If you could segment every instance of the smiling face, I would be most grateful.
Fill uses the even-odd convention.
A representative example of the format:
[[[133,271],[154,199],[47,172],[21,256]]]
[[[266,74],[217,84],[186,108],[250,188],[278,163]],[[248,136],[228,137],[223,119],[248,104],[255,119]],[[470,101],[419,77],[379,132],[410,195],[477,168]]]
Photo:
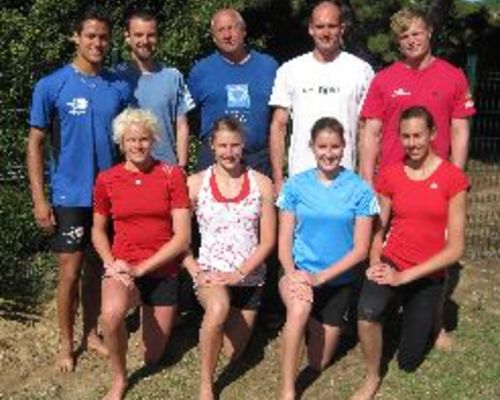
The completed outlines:
[[[140,168],[141,166],[148,165],[152,159],[151,152],[154,142],[153,133],[141,123],[134,122],[127,126],[122,136],[120,146],[125,158],[126,162]]]
[[[314,9],[309,25],[309,33],[314,42],[316,55],[323,59],[335,56],[340,49],[341,40],[344,30],[344,26],[341,15],[341,10],[336,6],[330,3],[322,3]]]
[[[91,19],[84,21],[80,32],[74,32],[73,39],[76,45],[77,56],[75,62],[83,67],[89,66],[96,69],[101,66],[107,53],[110,42],[110,30],[108,24],[105,22],[94,19]]]
[[[132,53],[132,57],[139,61],[144,62],[151,60],[155,52],[158,40],[157,23],[155,19],[144,20],[138,17],[135,17],[130,19],[127,30],[125,34],[126,42],[130,46]]]
[[[244,22],[236,11],[231,9],[218,11],[213,17],[211,30],[213,40],[216,46],[221,53],[228,58],[237,58],[246,54],[244,42],[246,35],[246,30]]]
[[[325,129],[318,132],[313,140],[310,144],[311,149],[315,157],[318,169],[325,175],[329,176],[337,171],[340,165],[343,155],[345,144],[341,135],[333,130]]]
[[[412,64],[420,63],[431,55],[431,41],[432,31],[421,18],[415,18],[410,21],[409,28],[397,35],[397,41],[401,52],[406,61]]]
[[[413,161],[424,161],[431,150],[431,145],[435,135],[435,130],[429,128],[426,120],[422,117],[411,117],[413,118],[403,119],[400,123],[400,138],[407,157]]]
[[[243,138],[240,132],[223,128],[214,132],[213,134],[211,147],[214,153],[215,162],[220,166],[227,170],[233,170],[240,167],[244,147]]]

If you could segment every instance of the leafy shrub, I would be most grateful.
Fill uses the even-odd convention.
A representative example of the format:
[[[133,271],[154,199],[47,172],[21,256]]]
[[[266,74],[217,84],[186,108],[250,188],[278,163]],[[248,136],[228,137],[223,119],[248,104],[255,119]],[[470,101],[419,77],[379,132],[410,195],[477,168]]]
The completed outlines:
[[[40,297],[53,283],[52,275],[47,268],[52,259],[43,253],[36,253],[44,248],[44,237],[36,226],[32,215],[31,202],[28,193],[28,188],[24,185],[16,186],[4,185],[0,190],[0,225],[2,233],[0,237],[0,292],[3,300],[17,300],[22,299],[31,303],[36,302]]]

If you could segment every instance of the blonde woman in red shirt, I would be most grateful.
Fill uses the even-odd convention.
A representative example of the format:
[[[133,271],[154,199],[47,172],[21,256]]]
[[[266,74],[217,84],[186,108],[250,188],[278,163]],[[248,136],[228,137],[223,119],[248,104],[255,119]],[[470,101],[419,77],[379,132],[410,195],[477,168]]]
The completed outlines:
[[[142,333],[145,364],[156,364],[162,356],[175,319],[177,307],[177,277],[180,266],[179,256],[187,249],[190,238],[190,204],[184,172],[177,166],[167,165],[152,158],[151,151],[160,129],[156,118],[150,111],[128,108],[113,121],[114,138],[123,154],[126,161],[98,174],[94,190],[94,213],[92,233],[92,241],[105,266],[105,273],[102,283],[102,319],[105,343],[109,352],[109,361],[112,380],[111,388],[105,397],[106,400],[119,400],[123,398],[127,385],[126,363],[127,341],[125,318],[129,309],[141,304]],[[112,240],[108,235],[110,221],[113,225],[114,236]]]

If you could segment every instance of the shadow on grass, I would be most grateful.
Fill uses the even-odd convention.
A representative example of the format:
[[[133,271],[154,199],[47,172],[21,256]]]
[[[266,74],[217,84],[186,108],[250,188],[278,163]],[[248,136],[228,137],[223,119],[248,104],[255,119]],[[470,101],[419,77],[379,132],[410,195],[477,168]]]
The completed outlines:
[[[145,365],[132,373],[129,377],[129,383],[127,391],[131,390],[139,381],[149,376],[152,376],[177,363],[182,359],[183,355],[197,345],[198,341],[199,329],[201,318],[201,313],[196,309],[181,316],[180,320],[174,328],[173,332],[163,356],[159,364],[155,365]]]
[[[266,312],[261,312],[258,317],[254,332],[247,346],[247,349],[239,359],[228,364],[221,373],[214,384],[214,390],[215,398],[218,399],[224,389],[244,375],[259,364],[264,359],[264,350],[268,344],[276,338],[284,322],[282,317],[278,314]]]
[[[351,320],[354,321],[348,325],[344,330],[339,343],[338,348],[334,356],[324,371],[319,371],[307,366],[301,370],[297,378],[295,386],[296,390],[296,400],[301,399],[305,392],[321,375],[326,369],[339,361],[348,354],[348,352],[354,348],[358,342],[357,337],[355,320]]]

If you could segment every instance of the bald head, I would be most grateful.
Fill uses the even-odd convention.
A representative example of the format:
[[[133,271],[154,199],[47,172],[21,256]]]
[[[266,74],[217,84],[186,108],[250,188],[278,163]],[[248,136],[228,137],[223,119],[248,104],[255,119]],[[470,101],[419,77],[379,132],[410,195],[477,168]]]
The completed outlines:
[[[332,8],[336,14],[337,12],[340,17],[340,22],[343,22],[342,15],[343,8],[342,6],[342,2],[338,0],[325,0],[327,1],[322,1],[316,5],[313,9],[312,14],[311,12],[310,22],[312,22],[314,18],[318,16],[318,14],[321,14],[325,12],[325,10],[332,10]]]

